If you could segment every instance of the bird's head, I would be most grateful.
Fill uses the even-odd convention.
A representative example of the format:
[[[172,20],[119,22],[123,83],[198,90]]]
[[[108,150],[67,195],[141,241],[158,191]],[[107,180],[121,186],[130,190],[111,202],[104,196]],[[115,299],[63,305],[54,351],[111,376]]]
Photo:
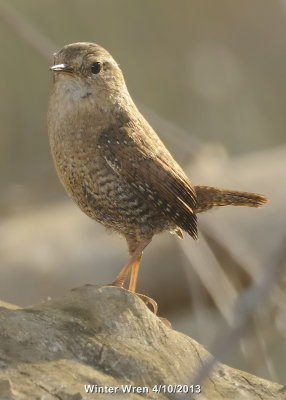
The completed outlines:
[[[123,95],[127,91],[122,73],[117,63],[107,51],[97,44],[84,42],[80,42],[67,45],[54,54],[54,65],[49,69],[53,71],[54,77],[53,82],[54,86],[59,86],[65,89],[66,92],[81,92],[82,97],[89,96],[109,98],[117,97],[119,95]]]

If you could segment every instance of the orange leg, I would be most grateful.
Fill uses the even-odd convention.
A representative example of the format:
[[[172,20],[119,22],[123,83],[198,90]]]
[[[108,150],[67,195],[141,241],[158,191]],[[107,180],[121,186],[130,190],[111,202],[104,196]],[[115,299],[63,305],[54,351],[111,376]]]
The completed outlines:
[[[127,263],[117,276],[115,280],[111,285],[114,286],[122,287],[127,277],[130,270],[131,270],[131,274],[129,287],[129,291],[136,294],[145,304],[151,304],[154,313],[157,314],[157,308],[158,310],[157,304],[154,300],[147,296],[140,294],[135,293],[137,279],[139,267],[140,262],[144,248],[150,243],[151,239],[148,239],[140,243],[132,255]]]
[[[129,287],[129,291],[134,292],[135,292],[136,285],[138,273],[140,262],[142,255],[142,253],[141,253],[136,260],[132,266],[130,280]]]
[[[135,292],[137,279],[140,262],[142,256],[142,252],[134,263],[132,267],[129,286],[129,291],[135,293],[145,304],[149,304],[152,306],[153,310],[154,313],[157,314],[158,308],[157,304],[154,300],[149,297],[148,296],[136,293]]]
[[[135,266],[133,274],[134,275],[132,279],[133,283],[131,284],[134,285],[134,290],[135,288],[136,282],[140,260],[142,255],[142,252],[147,245],[151,242],[151,239],[144,240],[146,241],[140,243],[132,255],[127,263],[124,267],[120,272],[113,283],[110,285],[114,286],[123,287],[123,285],[127,277],[129,272],[133,266],[134,264],[138,264],[137,267]]]

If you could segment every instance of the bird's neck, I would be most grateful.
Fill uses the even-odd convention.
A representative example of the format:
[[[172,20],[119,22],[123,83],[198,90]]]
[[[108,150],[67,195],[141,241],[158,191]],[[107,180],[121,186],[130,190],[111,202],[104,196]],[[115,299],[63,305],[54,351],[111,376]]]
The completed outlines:
[[[76,80],[74,85],[59,82],[53,87],[50,99],[48,115],[49,135],[54,137],[50,137],[51,141],[61,141],[72,140],[76,131],[88,132],[93,135],[107,128],[112,124],[116,124],[119,120],[122,123],[131,119],[132,115],[136,115],[136,107],[133,102],[126,87],[120,90],[114,90],[104,94],[99,92],[97,94],[92,87],[81,85],[77,85]]]

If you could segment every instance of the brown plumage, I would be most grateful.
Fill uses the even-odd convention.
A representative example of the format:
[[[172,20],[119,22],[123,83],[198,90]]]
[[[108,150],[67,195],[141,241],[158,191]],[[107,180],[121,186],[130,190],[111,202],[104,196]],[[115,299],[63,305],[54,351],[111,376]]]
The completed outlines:
[[[208,210],[214,206],[239,205],[258,207],[267,201],[263,195],[232,191],[202,186],[193,186],[181,167],[175,161],[157,135],[135,106],[127,90],[121,70],[109,53],[100,46],[90,43],[76,43],[66,46],[55,55],[53,70],[53,81],[48,114],[48,129],[52,153],[59,176],[67,192],[85,213],[108,228],[118,232],[126,238],[131,258],[114,282],[115,285],[122,285],[130,269],[132,269],[129,289],[135,291],[138,268],[142,252],[155,234],[165,231],[171,231],[182,237],[181,229],[197,239],[197,222],[196,213]]]

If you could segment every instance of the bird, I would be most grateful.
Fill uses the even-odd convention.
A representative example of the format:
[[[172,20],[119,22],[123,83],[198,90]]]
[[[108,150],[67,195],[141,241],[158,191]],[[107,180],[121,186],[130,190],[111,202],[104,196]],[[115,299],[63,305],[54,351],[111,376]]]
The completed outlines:
[[[260,194],[193,185],[181,167],[174,159],[157,134],[136,107],[128,91],[121,69],[110,53],[98,44],[85,42],[80,42],[67,45],[54,54],[54,64],[49,69],[53,72],[47,119],[49,141],[54,162],[59,178],[68,194],[84,213],[110,230],[118,233],[126,239],[130,257],[111,285],[122,288],[130,272],[130,277],[128,290],[135,293],[139,266],[143,251],[155,235],[165,231],[173,232],[182,239],[184,231],[194,239],[198,239],[197,214],[218,206],[234,205],[239,206],[259,207],[268,201],[266,197]],[[147,303],[157,310],[156,303],[149,297],[137,294]]]

